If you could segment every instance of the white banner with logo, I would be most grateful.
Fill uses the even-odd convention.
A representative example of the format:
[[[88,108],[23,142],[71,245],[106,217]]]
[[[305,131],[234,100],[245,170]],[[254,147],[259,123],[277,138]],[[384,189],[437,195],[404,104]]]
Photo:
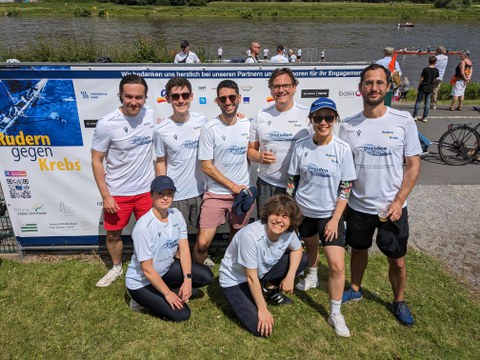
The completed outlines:
[[[138,74],[145,78],[149,87],[147,105],[153,107],[159,120],[171,115],[171,107],[165,100],[165,86],[170,77],[183,76],[191,80],[194,96],[191,110],[205,113],[209,119],[220,113],[215,103],[216,87],[221,80],[228,79],[236,81],[243,99],[239,111],[252,118],[258,110],[269,105],[272,100],[267,82],[274,67],[266,65],[176,65],[171,64],[155,65],[71,66],[65,65],[31,66],[0,66],[0,180],[15,234],[22,246],[47,245],[71,245],[96,244],[104,234],[101,199],[91,171],[90,146],[96,121],[119,105],[118,88],[121,78],[128,74]],[[292,65],[292,69],[299,82],[295,98],[297,102],[309,105],[317,98],[323,96],[330,97],[336,102],[341,118],[355,114],[361,110],[362,102],[358,89],[360,73],[365,65],[313,66]],[[123,234],[131,235],[132,221]]]

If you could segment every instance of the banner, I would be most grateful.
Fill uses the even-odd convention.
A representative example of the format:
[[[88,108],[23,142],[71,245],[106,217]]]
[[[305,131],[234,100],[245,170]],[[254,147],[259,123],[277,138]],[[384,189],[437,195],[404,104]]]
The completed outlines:
[[[218,83],[225,79],[235,80],[239,86],[242,99],[239,111],[250,117],[254,117],[258,110],[270,105],[273,101],[267,83],[274,66],[265,65],[221,64],[217,65],[197,64],[192,66],[167,64],[157,65],[97,65],[79,66],[55,65],[29,66],[25,64],[14,66],[5,64],[0,70],[0,180],[16,237],[22,246],[45,245],[73,245],[98,244],[100,237],[104,235],[101,198],[94,180],[91,168],[90,149],[94,128],[98,119],[120,106],[118,88],[121,78],[128,74],[138,74],[145,78],[149,87],[147,105],[153,107],[159,122],[173,113],[165,98],[165,86],[170,77],[181,76],[191,80],[194,96],[191,111],[203,112],[209,119],[219,115],[219,110],[214,101]],[[362,99],[358,89],[360,74],[365,65],[314,66],[288,64],[299,81],[295,98],[297,102],[309,105],[317,98],[323,96],[332,98],[337,104],[341,118],[355,114],[362,109]],[[133,224],[132,220],[123,235],[130,235]]]

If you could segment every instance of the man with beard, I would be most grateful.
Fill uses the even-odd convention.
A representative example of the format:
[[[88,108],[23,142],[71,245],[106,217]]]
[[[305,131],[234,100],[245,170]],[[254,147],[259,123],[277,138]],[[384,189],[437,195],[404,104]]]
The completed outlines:
[[[260,54],[261,45],[257,42],[252,42],[250,45],[250,53],[247,57],[244,62],[249,64],[258,63],[259,63],[258,59],[258,55]]]
[[[207,176],[207,191],[204,195],[200,215],[198,237],[193,249],[193,260],[213,268],[214,263],[208,258],[208,250],[218,227],[225,223],[225,215],[227,215],[230,228],[230,239],[240,229],[248,223],[253,206],[244,214],[238,215],[233,208],[235,197],[243,190],[249,188],[250,182],[247,158],[247,151],[250,122],[249,118],[239,118],[237,112],[241,99],[238,86],[233,80],[223,80],[217,87],[217,96],[215,100],[221,111],[220,115],[203,126],[200,134],[198,156],[203,171]]]
[[[387,69],[380,64],[372,64],[362,71],[359,86],[363,99],[363,112],[346,119],[341,127],[339,137],[349,143],[354,156],[357,178],[353,183],[346,220],[347,221],[346,242],[352,248],[351,265],[351,286],[344,291],[342,303],[358,301],[364,297],[361,283],[368,261],[368,250],[371,246],[375,229],[377,229],[376,243],[381,251],[388,257],[389,269],[389,277],[394,297],[392,312],[403,325],[410,326],[414,324],[414,320],[404,300],[407,274],[405,260],[408,238],[408,227],[407,198],[414,186],[419,174],[421,147],[418,138],[418,132],[413,119],[409,113],[384,106],[384,98],[390,87]],[[375,206],[379,199],[386,199],[387,204],[385,218],[379,218],[379,208]]]

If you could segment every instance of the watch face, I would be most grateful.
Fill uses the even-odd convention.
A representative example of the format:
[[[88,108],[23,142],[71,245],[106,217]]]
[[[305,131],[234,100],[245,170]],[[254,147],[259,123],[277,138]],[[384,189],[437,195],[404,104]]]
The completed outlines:
[[[189,273],[187,274],[185,274],[184,277],[185,278],[191,279],[192,277],[193,276]]]

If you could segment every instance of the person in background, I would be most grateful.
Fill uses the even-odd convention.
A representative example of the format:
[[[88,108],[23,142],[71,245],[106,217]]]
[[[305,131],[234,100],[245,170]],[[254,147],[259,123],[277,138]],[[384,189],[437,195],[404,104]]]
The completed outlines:
[[[284,46],[280,44],[280,45],[277,46],[277,50],[276,55],[271,58],[270,61],[272,63],[286,63],[288,62],[288,58],[286,57],[284,52],[285,50]]]
[[[289,62],[293,63],[297,62],[297,58],[293,49],[290,49],[289,52]]]
[[[301,60],[302,53],[302,49],[300,47],[297,51],[297,59],[299,63]]]
[[[438,46],[436,50],[436,56],[437,60],[435,66],[439,72],[439,77],[435,80],[434,85],[432,92],[431,105],[431,109],[437,109],[437,103],[438,93],[442,83],[448,62],[448,56],[444,54],[446,53],[446,48],[443,46]]]
[[[154,177],[152,150],[154,128],[156,120],[153,109],[145,106],[148,90],[147,82],[141,77],[133,74],[122,77],[119,87],[119,98],[122,106],[98,120],[93,136],[91,148],[91,157],[93,174],[103,202],[104,216],[104,227],[106,231],[106,246],[114,266],[96,283],[96,287],[107,287],[123,274],[122,261],[123,244],[121,236],[123,228],[127,226],[133,212],[137,220],[151,208],[151,200],[149,192],[150,184]]]
[[[296,233],[301,220],[301,213],[294,200],[286,195],[280,194],[274,196],[267,201],[262,208],[259,220],[246,226],[237,233],[229,245],[221,262],[219,273],[220,286],[229,306],[237,316],[241,324],[253,335],[269,337],[272,333],[275,320],[267,307],[267,302],[273,305],[287,305],[294,302],[281,292],[292,293],[294,285],[295,276],[305,269],[307,262],[306,256],[302,251],[302,247]]]
[[[308,257],[308,268],[305,278],[295,286],[297,290],[306,291],[319,285],[318,276],[318,264],[319,258],[318,249],[320,240],[327,259],[329,271],[328,280],[328,290],[330,297],[330,315],[327,322],[334,328],[337,335],[344,337],[350,337],[350,332],[341,313],[342,296],[345,283],[345,249],[343,212],[346,208],[352,185],[352,181],[356,178],[355,167],[353,162],[352,153],[348,144],[333,134],[333,129],[339,118],[335,102],[330,99],[322,97],[312,103],[309,116],[313,130],[313,136],[304,137],[296,142],[288,171],[289,177],[287,192],[290,196],[294,196],[303,216],[303,220],[299,228],[299,233],[305,244]]]
[[[268,57],[270,52],[268,48],[264,48],[263,51],[263,55],[264,55],[263,59],[266,60],[268,60]]]
[[[177,322],[188,320],[190,316],[190,308],[186,305],[192,294],[191,290],[213,283],[213,274],[206,266],[199,264],[192,264],[187,236],[187,227],[182,215],[177,209],[171,207],[176,188],[172,179],[167,176],[158,176],[152,181],[151,188],[152,208],[138,220],[132,233],[134,252],[126,274],[126,286],[130,299],[130,309],[138,311],[145,309],[162,318]]]
[[[223,50],[221,46],[220,46],[217,51],[217,60],[218,62],[222,62],[223,60]]]
[[[409,92],[410,88],[410,83],[408,77],[405,77],[400,87],[400,95],[399,100],[401,100],[406,101],[408,92]]]
[[[258,58],[259,53],[260,55],[261,48],[260,44],[257,42],[252,42],[250,45],[250,53],[246,58],[244,62],[247,63],[251,64],[252,63],[259,63]]]
[[[181,51],[177,53],[174,59],[174,63],[200,63],[200,60],[196,54],[192,51],[190,51],[190,47],[189,42],[188,40],[182,40],[180,44]]]
[[[451,96],[452,94],[452,99],[451,104],[448,110],[453,111],[453,110],[462,111],[462,107],[464,98],[465,90],[468,83],[471,79],[473,71],[472,61],[468,58],[470,54],[468,50],[463,50],[460,55],[461,61],[455,69],[455,74],[451,81],[452,87]],[[458,106],[455,108],[454,106],[458,100]]]
[[[345,289],[342,299],[343,303],[360,301],[363,297],[362,281],[368,262],[368,250],[372,245],[374,232],[377,230],[376,242],[381,252],[387,256],[389,269],[388,274],[393,294],[392,312],[399,322],[407,326],[414,325],[414,319],[405,301],[405,293],[407,274],[405,257],[407,250],[409,233],[407,203],[407,199],[415,184],[420,171],[420,160],[419,155],[422,151],[416,125],[409,113],[390,108],[383,103],[390,86],[388,79],[389,72],[383,65],[371,64],[362,71],[358,88],[363,97],[363,111],[342,121],[338,137],[348,143],[352,151],[358,177],[353,183],[346,219],[347,224],[346,243],[352,248],[351,263],[351,285]],[[387,210],[381,219],[375,204],[382,198],[381,211]]]
[[[425,123],[428,121],[428,117],[430,106],[430,102],[433,90],[435,79],[437,79],[439,75],[439,70],[435,66],[436,60],[437,62],[436,56],[429,56],[428,62],[429,64],[427,67],[423,69],[419,81],[417,98],[414,107],[413,118],[417,120]],[[418,114],[420,105],[425,96],[423,115],[421,118],[416,118],[417,114]]]

